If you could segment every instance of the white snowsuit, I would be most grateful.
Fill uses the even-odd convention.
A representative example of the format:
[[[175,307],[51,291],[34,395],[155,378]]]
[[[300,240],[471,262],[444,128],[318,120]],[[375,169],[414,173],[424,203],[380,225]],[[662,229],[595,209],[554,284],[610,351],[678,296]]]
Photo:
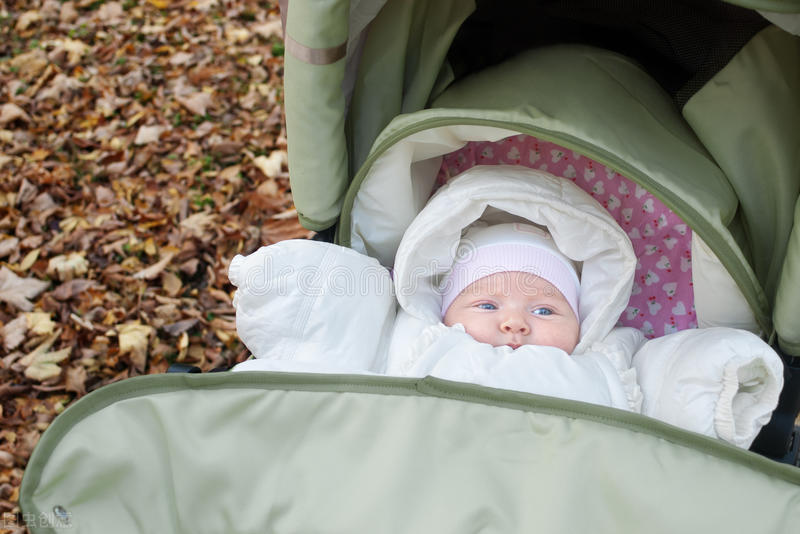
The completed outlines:
[[[408,228],[397,251],[393,275],[373,259],[340,246],[310,241],[285,241],[233,259],[228,274],[237,291],[234,299],[238,334],[256,358],[236,366],[236,371],[255,370],[386,374],[396,376],[437,377],[599,404],[640,413],[747,448],[775,409],[782,384],[782,362],[772,349],[752,333],[726,328],[688,330],[647,341],[638,330],[614,326],[628,302],[637,261],[627,236],[601,205],[574,184],[539,171],[514,167],[475,167],[437,191]],[[571,356],[554,347],[524,346],[516,350],[479,343],[466,334],[462,326],[445,327],[441,322],[440,280],[450,267],[463,229],[479,220],[492,224],[518,221],[546,226],[560,250],[581,266],[579,304],[581,331],[579,342]]]

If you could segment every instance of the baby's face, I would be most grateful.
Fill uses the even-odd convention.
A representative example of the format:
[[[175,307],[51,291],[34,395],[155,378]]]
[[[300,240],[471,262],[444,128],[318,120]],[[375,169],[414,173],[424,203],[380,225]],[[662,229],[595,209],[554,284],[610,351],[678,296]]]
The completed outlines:
[[[443,322],[448,326],[460,323],[470,335],[478,341],[496,346],[508,345],[515,349],[522,345],[554,346],[570,354],[577,344],[580,330],[578,320],[568,302],[558,290],[547,281],[533,274],[520,272],[502,272],[479,279],[461,292],[446,312]]]

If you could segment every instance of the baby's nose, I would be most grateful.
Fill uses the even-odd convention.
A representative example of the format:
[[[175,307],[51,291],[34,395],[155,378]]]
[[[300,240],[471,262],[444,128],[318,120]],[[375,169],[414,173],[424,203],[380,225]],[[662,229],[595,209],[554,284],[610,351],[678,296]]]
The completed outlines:
[[[505,319],[501,325],[501,330],[505,333],[519,333],[523,335],[526,335],[530,333],[530,328],[526,321],[519,314],[511,314]]]

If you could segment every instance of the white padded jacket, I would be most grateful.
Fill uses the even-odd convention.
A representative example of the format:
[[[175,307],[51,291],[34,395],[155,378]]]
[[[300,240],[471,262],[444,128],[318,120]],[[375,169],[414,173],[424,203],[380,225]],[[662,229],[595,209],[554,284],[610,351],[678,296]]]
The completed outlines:
[[[614,327],[627,304],[637,261],[623,230],[594,199],[572,183],[540,171],[515,167],[475,167],[437,191],[408,228],[397,251],[393,276],[375,260],[337,245],[298,240],[282,242],[232,260],[228,277],[238,289],[234,298],[238,333],[255,358],[237,366],[235,371],[260,370],[388,374],[398,376],[432,376],[594,403],[640,412],[687,429],[723,439],[741,447],[748,447],[775,408],[782,383],[781,359],[755,335],[726,327],[685,331],[648,341],[634,329]],[[471,224],[511,222],[517,220],[546,226],[561,251],[581,265],[580,318],[582,335],[572,356],[552,347],[493,347],[473,341],[459,325],[447,328],[440,321],[441,298],[437,289],[441,278],[451,265],[462,231]]]

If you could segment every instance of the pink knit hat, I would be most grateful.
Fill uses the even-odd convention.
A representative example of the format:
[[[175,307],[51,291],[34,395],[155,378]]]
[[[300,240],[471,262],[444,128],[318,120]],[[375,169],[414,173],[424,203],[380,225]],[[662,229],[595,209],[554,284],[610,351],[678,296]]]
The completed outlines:
[[[507,223],[483,227],[474,227],[469,229],[460,241],[454,264],[441,283],[440,288],[442,295],[442,318],[455,299],[464,289],[479,279],[501,272],[510,272],[515,271],[533,274],[548,281],[563,295],[578,318],[578,298],[580,282],[573,262],[559,251],[549,233],[532,225],[516,223]]]

